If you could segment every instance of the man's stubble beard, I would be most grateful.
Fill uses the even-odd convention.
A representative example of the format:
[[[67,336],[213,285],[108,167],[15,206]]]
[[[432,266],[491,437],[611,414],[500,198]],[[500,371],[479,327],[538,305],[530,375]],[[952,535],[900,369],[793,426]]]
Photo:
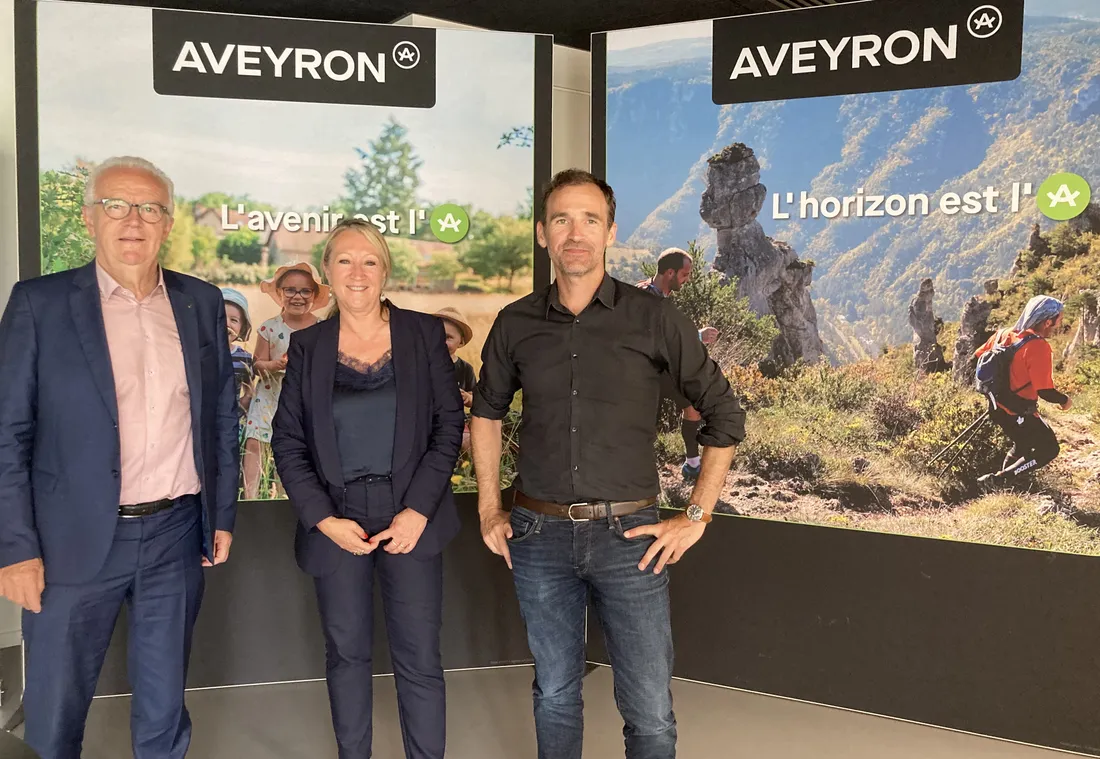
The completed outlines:
[[[577,262],[571,265],[567,262],[566,251],[563,251],[555,265],[560,273],[572,277],[582,277],[592,272],[601,268],[601,264],[605,264],[606,253],[606,249],[599,254],[590,252],[589,264],[585,264],[583,269]]]

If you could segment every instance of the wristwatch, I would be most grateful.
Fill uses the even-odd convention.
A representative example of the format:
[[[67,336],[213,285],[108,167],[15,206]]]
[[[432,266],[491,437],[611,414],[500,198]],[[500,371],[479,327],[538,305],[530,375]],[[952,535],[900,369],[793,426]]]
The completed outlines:
[[[689,521],[706,524],[712,522],[712,515],[704,511],[701,506],[694,504],[690,504],[685,511],[685,515]]]

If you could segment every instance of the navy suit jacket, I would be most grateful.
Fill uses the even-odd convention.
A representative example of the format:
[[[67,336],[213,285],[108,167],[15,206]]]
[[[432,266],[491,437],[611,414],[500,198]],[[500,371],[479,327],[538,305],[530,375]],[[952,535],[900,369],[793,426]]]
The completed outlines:
[[[463,407],[440,318],[390,305],[390,330],[397,396],[391,480],[394,502],[399,512],[404,506],[417,511],[430,520],[411,555],[428,556],[438,554],[457,533],[460,526],[450,481],[460,450],[464,419]],[[320,577],[332,571],[343,550],[315,527],[326,517],[343,515],[345,489],[333,415],[333,386],[338,355],[339,315],[292,334],[278,408],[272,423],[272,453],[284,488],[299,517],[295,540],[295,554],[301,570]]]
[[[39,557],[44,561],[46,582],[75,583],[91,580],[102,567],[112,544],[120,506],[121,470],[117,399],[94,262],[79,268],[15,284],[0,325],[0,567]],[[190,394],[194,455],[202,489],[204,554],[212,557],[212,531],[233,530],[239,477],[239,452],[236,398],[222,296],[218,288],[189,276],[165,270],[164,280],[180,337]]]

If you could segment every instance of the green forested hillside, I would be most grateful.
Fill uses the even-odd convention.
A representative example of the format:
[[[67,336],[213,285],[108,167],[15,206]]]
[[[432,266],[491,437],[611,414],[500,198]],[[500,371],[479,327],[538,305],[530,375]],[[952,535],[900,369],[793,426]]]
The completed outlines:
[[[1027,198],[1019,211],[947,216],[936,211],[924,217],[772,220],[770,194],[806,191],[816,197],[853,195],[859,187],[866,193],[926,193],[934,203],[947,191],[966,192],[992,186],[1000,192],[999,207],[1007,210],[1012,182],[1030,182],[1034,191],[1049,174],[1074,171],[1100,187],[1100,21],[1030,16],[1026,18],[1022,74],[1012,81],[958,87],[725,106],[710,103],[705,61],[644,64],[643,57],[608,76],[615,89],[608,96],[608,176],[620,194],[620,237],[627,248],[655,250],[696,238],[713,259],[715,235],[699,218],[699,201],[705,186],[706,157],[737,141],[752,147],[761,163],[761,181],[770,193],[760,220],[769,235],[792,244],[800,257],[816,261],[813,295],[830,355],[841,361],[876,355],[883,345],[908,340],[907,305],[924,276],[935,279],[938,309],[948,318],[956,318],[969,297],[981,293],[983,280],[1005,276],[1036,222],[1047,232],[1053,227]]]

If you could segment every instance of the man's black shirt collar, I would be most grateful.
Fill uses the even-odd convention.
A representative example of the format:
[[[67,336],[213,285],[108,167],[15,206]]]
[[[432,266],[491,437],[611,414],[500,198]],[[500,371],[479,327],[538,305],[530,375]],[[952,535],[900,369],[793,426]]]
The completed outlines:
[[[616,293],[616,281],[609,275],[605,273],[600,285],[597,290],[592,302],[598,301],[607,308],[614,309],[617,300]],[[546,316],[549,317],[551,308],[569,316],[573,316],[572,312],[561,303],[557,282],[556,281],[549,286],[546,308]]]

